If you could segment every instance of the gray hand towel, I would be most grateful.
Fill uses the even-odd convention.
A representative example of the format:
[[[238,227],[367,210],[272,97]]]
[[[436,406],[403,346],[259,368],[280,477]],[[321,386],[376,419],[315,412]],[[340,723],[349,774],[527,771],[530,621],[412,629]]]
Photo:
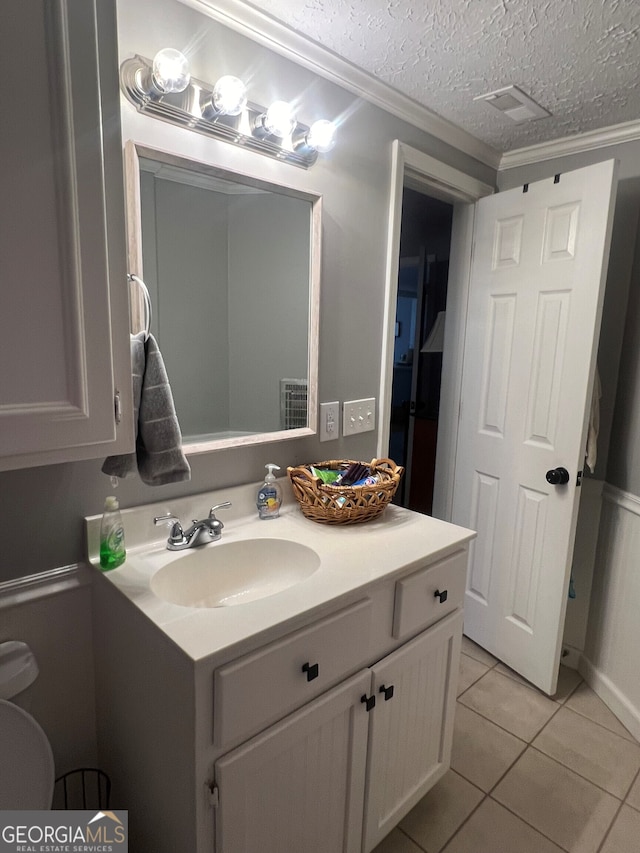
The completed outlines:
[[[182,439],[164,363],[155,338],[150,334],[145,343],[144,332],[131,336],[131,352],[134,410],[136,433],[136,454],[126,454],[108,457],[101,468],[105,474],[123,477],[137,469],[142,481],[149,485],[158,485],[189,480],[191,476],[190,467],[182,450]]]

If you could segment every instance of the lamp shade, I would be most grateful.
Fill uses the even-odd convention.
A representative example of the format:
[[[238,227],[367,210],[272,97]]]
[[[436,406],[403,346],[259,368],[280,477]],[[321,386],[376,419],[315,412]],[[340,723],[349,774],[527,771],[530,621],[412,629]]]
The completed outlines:
[[[420,351],[422,353],[439,353],[443,352],[444,342],[444,333],[446,312],[442,311],[437,314],[435,321],[427,338]]]

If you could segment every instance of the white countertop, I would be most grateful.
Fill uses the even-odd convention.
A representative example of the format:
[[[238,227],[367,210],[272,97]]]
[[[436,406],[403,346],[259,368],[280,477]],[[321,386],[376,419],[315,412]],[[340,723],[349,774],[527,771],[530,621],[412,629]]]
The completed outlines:
[[[254,501],[258,483],[122,511],[127,547],[127,560],[122,566],[103,575],[195,662],[216,654],[253,636],[339,603],[341,599],[352,600],[359,589],[432,561],[463,546],[476,535],[473,531],[391,505],[384,512],[379,519],[361,524],[325,525],[306,519],[293,498],[287,481],[281,480],[285,499],[278,519],[258,520]],[[320,569],[295,585],[268,597],[236,606],[204,608],[182,606],[163,601],[150,590],[151,577],[161,568],[178,557],[194,551],[172,552],[166,549],[167,527],[153,527],[153,517],[171,512],[182,518],[185,528],[190,518],[206,518],[210,505],[232,500],[232,509],[219,511],[218,516],[225,524],[221,540],[201,547],[212,550],[220,545],[245,539],[274,538],[294,541],[312,548],[320,557]],[[99,566],[98,551],[100,515],[86,519],[89,561],[95,566]]]

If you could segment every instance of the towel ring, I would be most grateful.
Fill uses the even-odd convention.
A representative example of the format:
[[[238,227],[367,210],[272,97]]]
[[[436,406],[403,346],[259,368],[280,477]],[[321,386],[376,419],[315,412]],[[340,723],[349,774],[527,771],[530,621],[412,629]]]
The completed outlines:
[[[142,292],[144,299],[145,310],[144,325],[145,342],[148,340],[152,323],[152,304],[148,288],[142,279],[138,276],[134,274],[128,274],[127,277],[128,281],[133,281],[138,284]]]

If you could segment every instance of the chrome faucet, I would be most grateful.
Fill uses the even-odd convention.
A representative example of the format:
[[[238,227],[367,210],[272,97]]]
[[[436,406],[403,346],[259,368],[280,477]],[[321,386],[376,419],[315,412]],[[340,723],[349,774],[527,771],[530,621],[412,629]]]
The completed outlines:
[[[154,524],[171,524],[171,529],[166,546],[168,550],[177,551],[201,546],[219,540],[222,534],[223,523],[214,516],[217,510],[230,507],[232,503],[228,501],[214,506],[210,509],[208,518],[201,520],[194,519],[190,527],[185,532],[178,518],[170,513],[154,518]]]

